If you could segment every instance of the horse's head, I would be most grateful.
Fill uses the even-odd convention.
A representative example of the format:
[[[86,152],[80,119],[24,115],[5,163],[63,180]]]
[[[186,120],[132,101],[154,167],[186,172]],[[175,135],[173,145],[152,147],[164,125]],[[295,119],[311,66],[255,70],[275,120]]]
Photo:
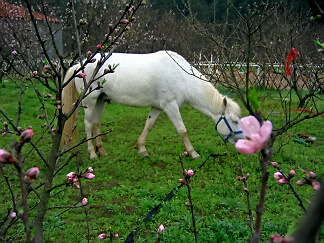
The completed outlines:
[[[242,132],[242,130],[239,123],[241,110],[237,103],[236,103],[232,100],[225,97],[223,100],[223,104],[225,108],[218,120],[217,120],[215,128],[225,143],[226,142],[230,142],[234,145],[238,139],[243,139],[246,137],[245,136]]]

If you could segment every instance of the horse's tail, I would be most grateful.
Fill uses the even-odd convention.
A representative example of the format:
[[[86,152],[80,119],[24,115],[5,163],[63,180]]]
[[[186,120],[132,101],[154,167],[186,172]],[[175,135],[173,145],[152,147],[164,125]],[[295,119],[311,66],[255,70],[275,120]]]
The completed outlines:
[[[62,109],[63,113],[68,113],[71,109],[73,105],[73,103],[77,101],[78,97],[78,94],[75,85],[75,81],[76,80],[72,79],[67,86],[64,87],[62,94]],[[69,138],[69,136],[71,136],[69,142],[68,141],[68,146],[73,146],[71,145],[75,144],[78,133],[77,128],[75,124],[78,113],[78,108],[65,123],[65,124],[62,137],[61,144],[64,144]],[[74,73],[74,72],[77,67],[73,66],[68,70],[64,79],[64,83],[68,81]]]

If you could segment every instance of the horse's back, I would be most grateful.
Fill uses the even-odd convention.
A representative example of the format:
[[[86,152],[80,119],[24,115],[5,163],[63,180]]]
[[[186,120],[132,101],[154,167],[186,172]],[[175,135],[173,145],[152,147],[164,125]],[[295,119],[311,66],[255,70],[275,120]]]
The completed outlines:
[[[118,103],[126,105],[141,107],[152,107],[163,108],[164,104],[172,101],[176,101],[180,107],[186,100],[186,90],[193,87],[197,81],[192,75],[193,67],[182,57],[176,53],[171,51],[159,51],[159,52],[144,54],[122,53],[113,53],[101,68],[97,76],[102,75],[109,64],[112,67],[117,66],[113,73],[108,73],[98,80],[101,82],[105,80],[103,89],[96,93],[106,94],[106,97]],[[86,66],[86,71],[89,78],[96,65],[95,63]],[[77,80],[79,86],[82,86],[82,79]],[[100,59],[100,54],[94,58]]]

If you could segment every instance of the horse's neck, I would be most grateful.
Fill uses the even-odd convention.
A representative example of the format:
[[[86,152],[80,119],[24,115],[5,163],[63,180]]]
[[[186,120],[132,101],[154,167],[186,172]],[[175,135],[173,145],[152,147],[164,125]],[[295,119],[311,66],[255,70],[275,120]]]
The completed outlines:
[[[218,119],[214,116],[217,116],[222,113],[223,109],[223,97],[210,83],[203,81],[202,82],[193,92],[190,92],[191,96],[189,100],[189,104],[195,108],[208,116],[210,116],[213,120]]]

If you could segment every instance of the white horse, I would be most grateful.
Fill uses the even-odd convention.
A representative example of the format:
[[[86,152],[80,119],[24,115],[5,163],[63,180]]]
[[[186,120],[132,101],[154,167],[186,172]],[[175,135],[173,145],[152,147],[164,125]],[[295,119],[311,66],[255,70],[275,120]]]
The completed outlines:
[[[148,156],[145,144],[148,135],[161,112],[164,111],[172,122],[183,141],[186,150],[192,158],[196,158],[200,155],[195,151],[189,140],[186,128],[183,122],[179,109],[183,104],[187,103],[208,116],[217,124],[216,128],[219,134],[228,137],[225,139],[233,143],[244,136],[238,123],[241,111],[239,106],[233,100],[222,95],[210,84],[202,74],[179,55],[170,51],[160,51],[155,53],[141,54],[113,53],[100,69],[96,76],[101,84],[105,80],[102,88],[94,90],[97,85],[97,81],[93,83],[92,91],[81,103],[89,107],[85,109],[84,120],[87,139],[100,134],[100,122],[105,106],[105,100],[109,99],[123,105],[138,107],[151,107],[144,129],[137,141],[137,147],[140,154]],[[76,92],[80,93],[85,85],[82,78],[75,77],[63,92],[63,112],[68,112],[78,97]],[[86,65],[84,72],[88,83],[97,64],[96,62]],[[99,135],[94,142],[101,156],[107,154],[102,146],[102,141]],[[88,150],[92,159],[97,157],[92,141],[88,140]],[[80,66],[79,64],[70,68],[65,78],[67,81]],[[105,68],[119,64],[114,71],[103,76]],[[74,121],[70,121],[65,127],[65,134],[70,134]],[[100,54],[96,55],[96,60],[100,59]]]

